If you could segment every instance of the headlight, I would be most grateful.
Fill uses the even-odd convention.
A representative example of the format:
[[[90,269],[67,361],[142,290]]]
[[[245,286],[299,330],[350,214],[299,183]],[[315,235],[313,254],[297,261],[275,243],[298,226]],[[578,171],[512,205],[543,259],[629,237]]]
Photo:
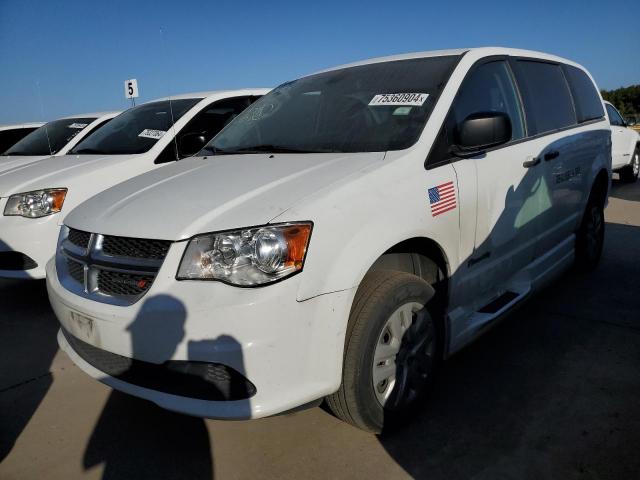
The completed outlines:
[[[61,211],[67,192],[67,188],[57,188],[53,189],[46,189],[17,194],[10,196],[5,207],[4,212],[4,216],[20,216],[28,218],[38,218],[57,213]]]
[[[298,272],[302,270],[312,227],[312,223],[287,223],[197,236],[189,242],[179,268],[177,279],[182,280],[188,279],[217,280],[240,286],[256,286],[271,283]]]

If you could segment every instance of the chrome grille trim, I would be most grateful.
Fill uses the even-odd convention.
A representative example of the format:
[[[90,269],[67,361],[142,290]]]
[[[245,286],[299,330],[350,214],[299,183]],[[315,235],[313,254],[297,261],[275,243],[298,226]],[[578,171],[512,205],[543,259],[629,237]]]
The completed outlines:
[[[125,237],[111,237],[100,234],[91,233],[87,248],[83,248],[69,240],[69,227],[62,227],[67,230],[62,235],[62,240],[59,244],[56,259],[56,267],[60,283],[68,290],[83,297],[104,303],[123,306],[131,305],[139,300],[151,287],[160,268],[164,262],[164,258],[145,258],[109,255],[104,252],[102,247],[106,238],[116,238],[120,241],[134,240],[139,245],[144,243],[145,239],[129,239]],[[83,282],[79,281],[80,276],[78,268],[81,264],[84,270]],[[157,256],[158,249],[153,245],[150,250]],[[156,244],[166,241],[147,240]],[[171,242],[169,242],[164,257],[168,252]]]

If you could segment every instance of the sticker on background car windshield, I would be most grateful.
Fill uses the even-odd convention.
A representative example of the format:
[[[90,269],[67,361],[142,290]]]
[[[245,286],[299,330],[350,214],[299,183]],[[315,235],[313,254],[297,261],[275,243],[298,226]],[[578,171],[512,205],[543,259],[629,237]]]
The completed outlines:
[[[89,125],[86,123],[73,123],[67,126],[69,127],[67,128],[82,129]]]
[[[429,200],[432,216],[435,217],[456,208],[456,195],[453,181],[448,182],[428,189]]]
[[[166,132],[166,131],[150,129],[144,129],[138,136],[143,138],[160,139]]]
[[[381,94],[375,95],[369,103],[369,106],[422,106],[428,97],[429,95],[425,93],[394,93],[392,94]]]

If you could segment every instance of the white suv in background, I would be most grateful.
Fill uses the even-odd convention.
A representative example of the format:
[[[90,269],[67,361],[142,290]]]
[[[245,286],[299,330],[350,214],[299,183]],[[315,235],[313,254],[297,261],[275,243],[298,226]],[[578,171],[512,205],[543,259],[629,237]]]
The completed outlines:
[[[289,410],[325,398],[337,417],[372,432],[418,406],[441,360],[460,350],[535,291],[575,263],[585,271],[595,268],[603,248],[605,207],[611,178],[611,133],[599,92],[585,68],[565,59],[534,52],[497,47],[409,54],[370,60],[325,71],[285,83],[249,107],[196,156],[127,181],[91,198],[65,217],[56,257],[47,264],[47,285],[52,306],[60,322],[59,344],[82,370],[114,388],[191,415],[222,418],[256,418]]]
[[[132,177],[194,154],[231,120],[269,89],[242,89],[235,90],[186,94],[149,102],[127,110],[78,144],[65,156],[13,168],[0,174],[0,278],[40,279],[45,276],[45,264],[55,253],[58,234],[66,213],[96,193]]]
[[[49,122],[36,129],[24,137],[5,151],[0,153],[0,172],[9,171],[14,167],[27,165],[52,156],[62,156],[66,154],[88,135],[95,131],[121,112],[100,112],[72,116]]]
[[[624,182],[635,182],[638,178],[640,171],[640,134],[627,126],[625,121],[615,107],[609,102],[605,102],[605,105],[610,123],[612,132],[612,167],[615,172],[619,173],[620,179]]]

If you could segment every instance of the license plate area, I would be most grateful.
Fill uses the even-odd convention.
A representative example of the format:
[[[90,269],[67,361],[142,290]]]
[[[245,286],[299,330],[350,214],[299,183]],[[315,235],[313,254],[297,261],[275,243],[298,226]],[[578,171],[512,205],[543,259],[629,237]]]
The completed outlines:
[[[83,314],[73,311],[69,312],[69,326],[68,330],[76,337],[88,343],[95,344],[98,336],[96,328],[96,320]]]

